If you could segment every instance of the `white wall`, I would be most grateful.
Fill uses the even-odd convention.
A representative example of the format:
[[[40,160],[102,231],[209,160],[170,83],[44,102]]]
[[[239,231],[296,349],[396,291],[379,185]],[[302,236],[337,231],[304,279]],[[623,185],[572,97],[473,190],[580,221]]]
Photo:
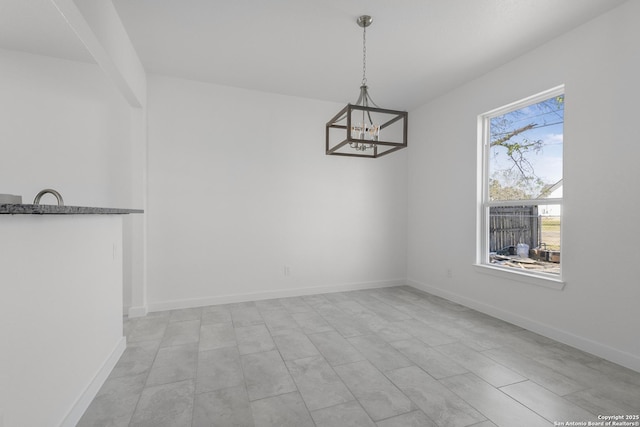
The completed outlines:
[[[412,112],[411,131],[413,143],[409,160],[408,276],[411,284],[472,306],[631,367],[640,371],[640,340],[638,334],[637,304],[640,299],[638,260],[640,256],[640,227],[638,221],[638,195],[640,146],[636,127],[640,92],[640,29],[635,21],[640,14],[640,2],[629,1],[620,7]],[[478,273],[473,267],[476,250],[477,115],[555,86],[566,83],[563,242],[563,273],[567,287],[559,291]],[[446,278],[446,269],[452,269],[452,278]],[[426,135],[416,142],[418,134]]]
[[[3,215],[0,219],[0,257],[1,263],[0,310],[0,408],[4,410],[5,426],[74,426],[124,349],[121,309],[122,293],[122,243],[121,218],[113,216],[77,216]]]
[[[67,205],[118,207],[130,207],[130,109],[115,90],[97,65],[82,63],[11,51],[0,50],[0,115],[2,122],[0,129],[0,193],[23,195],[23,203],[32,203],[37,192],[45,188],[54,188],[61,193]],[[55,198],[49,195],[42,199],[42,203],[55,203]]]
[[[144,208],[144,190],[140,189],[145,172],[146,153],[136,154],[141,145],[146,150],[146,134],[140,142],[138,122],[142,121],[146,132],[146,111],[130,107],[101,69],[96,65],[0,49],[0,115],[2,122],[0,129],[0,193],[21,195],[24,203],[32,203],[36,193],[45,188],[53,188],[61,193],[67,205],[137,208]],[[141,287],[140,271],[143,267],[141,257],[126,243],[124,304],[127,308],[131,302],[131,282]],[[127,237],[142,227],[136,224],[143,220],[142,215],[125,219]],[[55,203],[55,197],[48,195],[42,199],[42,203]]]
[[[133,107],[144,107],[146,103],[146,73],[112,2],[103,0],[52,0],[102,69],[108,76],[119,92]]]
[[[148,216],[148,299],[151,310],[155,309],[312,292],[316,290],[383,284],[406,277],[406,154],[402,151],[376,160],[325,156],[324,151],[324,125],[342,105],[163,77],[149,77],[148,107],[149,139]],[[289,266],[290,276],[284,274],[284,266]]]
[[[60,425],[69,413],[64,425],[75,425],[73,420],[86,406],[124,347],[122,328],[123,274],[122,265],[122,232],[120,218],[98,217],[2,216],[0,220],[0,316],[2,355],[0,386],[0,411],[4,411],[5,425]],[[131,207],[131,109],[97,65],[75,62],[0,49],[0,178],[0,193],[22,194],[24,203],[31,203],[38,190],[51,187],[60,191],[68,205],[119,207]],[[42,202],[55,203],[53,196],[45,196]],[[39,410],[33,411],[35,401]]]

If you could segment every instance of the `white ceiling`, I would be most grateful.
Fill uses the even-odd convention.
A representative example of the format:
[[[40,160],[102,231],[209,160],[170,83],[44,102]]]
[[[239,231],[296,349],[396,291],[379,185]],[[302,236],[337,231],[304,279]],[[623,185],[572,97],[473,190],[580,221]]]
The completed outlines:
[[[82,43],[68,25],[53,3],[49,0],[0,0],[0,48],[20,51],[42,55],[85,62],[95,62]]]
[[[362,76],[362,29],[354,22],[360,14],[372,15],[375,21],[367,31],[367,78],[373,100],[382,107],[409,110],[524,53],[621,4],[624,0],[245,0],[112,0],[147,71],[155,73],[275,93],[346,103],[356,101]],[[64,24],[49,0],[0,0],[0,47],[77,60],[89,60],[82,46]]]

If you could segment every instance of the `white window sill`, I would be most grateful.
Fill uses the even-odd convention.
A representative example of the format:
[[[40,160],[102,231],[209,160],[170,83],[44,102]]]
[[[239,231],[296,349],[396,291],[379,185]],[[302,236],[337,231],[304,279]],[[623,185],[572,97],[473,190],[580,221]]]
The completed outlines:
[[[505,279],[548,288],[557,290],[561,290],[565,287],[565,282],[557,278],[523,272],[509,268],[482,264],[474,264],[474,268],[478,273],[486,274]]]

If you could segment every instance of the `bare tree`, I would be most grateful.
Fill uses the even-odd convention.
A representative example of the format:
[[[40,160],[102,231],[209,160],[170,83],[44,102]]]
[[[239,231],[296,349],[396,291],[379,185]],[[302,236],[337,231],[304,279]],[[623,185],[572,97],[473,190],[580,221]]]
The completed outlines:
[[[494,171],[494,176],[491,177],[490,183],[492,198],[502,198],[513,199],[515,195],[525,198],[530,198],[539,194],[547,184],[537,175],[531,159],[537,154],[541,153],[545,145],[545,141],[538,139],[528,139],[528,132],[537,128],[554,125],[562,122],[564,113],[564,96],[562,95],[527,107],[527,112],[519,110],[491,119],[491,134],[490,147],[503,148],[509,162],[509,166],[503,169]],[[526,124],[521,124],[524,119]]]

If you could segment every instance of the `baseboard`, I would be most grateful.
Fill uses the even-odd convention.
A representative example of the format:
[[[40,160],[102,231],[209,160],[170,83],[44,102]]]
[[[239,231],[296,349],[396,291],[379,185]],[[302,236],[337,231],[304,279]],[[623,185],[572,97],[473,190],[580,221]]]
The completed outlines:
[[[75,427],[91,403],[126,349],[126,338],[122,337],[117,344],[94,378],[82,394],[77,400],[68,414],[60,425],[60,427]]]
[[[147,306],[132,306],[134,307],[129,307],[126,313],[125,313],[129,318],[142,317],[147,315],[148,311],[149,311]]]
[[[388,287],[405,285],[406,279],[397,279],[396,280],[369,282],[353,283],[305,288],[284,289],[260,292],[235,294],[198,298],[168,301],[148,304],[149,312],[199,307],[214,305],[271,299],[278,298],[294,297],[317,294],[340,292]]]
[[[533,319],[527,318],[509,311],[431,286],[408,278],[405,283],[414,288],[449,300],[516,325],[549,338],[571,346],[633,370],[640,372],[640,357],[636,355],[599,343],[588,338],[582,337]]]

